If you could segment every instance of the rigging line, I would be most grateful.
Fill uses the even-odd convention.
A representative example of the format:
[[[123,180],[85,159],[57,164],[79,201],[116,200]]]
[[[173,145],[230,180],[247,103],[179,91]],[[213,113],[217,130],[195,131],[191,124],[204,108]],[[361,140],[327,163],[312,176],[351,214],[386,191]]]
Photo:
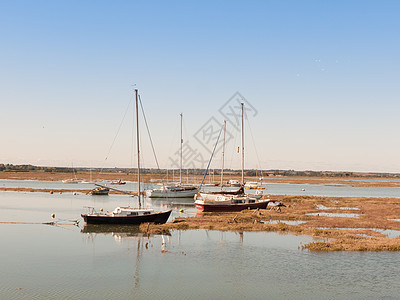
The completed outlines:
[[[258,165],[261,172],[261,165],[259,157],[255,143],[254,137],[252,131],[249,120],[248,119],[247,115],[246,110],[244,111],[246,122],[247,120],[246,124],[248,125],[251,137],[252,137],[253,146],[255,151],[258,162]]]
[[[139,95],[139,100],[142,112],[146,127],[149,137],[153,153],[158,169],[158,170],[160,169],[156,154],[152,139],[150,133],[146,117],[144,111],[144,110],[141,99],[140,94]]]
[[[200,185],[199,190],[200,191],[205,179],[211,162],[216,149],[216,147],[218,143],[220,137],[223,129],[223,126],[222,126],[219,133],[218,137],[214,146],[214,148],[209,161],[204,175],[202,181]]]
[[[123,123],[130,106],[132,102],[133,98],[133,96],[132,95],[128,105],[126,109],[122,120],[119,126],[116,134],[111,145],[104,161],[103,164],[103,166],[106,160],[107,160],[110,153],[118,135]],[[101,171],[103,170],[103,167],[102,166]]]

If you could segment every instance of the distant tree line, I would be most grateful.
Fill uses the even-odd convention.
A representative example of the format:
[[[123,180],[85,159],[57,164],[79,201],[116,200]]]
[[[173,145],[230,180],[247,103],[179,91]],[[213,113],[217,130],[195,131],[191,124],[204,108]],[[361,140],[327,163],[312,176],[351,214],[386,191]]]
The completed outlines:
[[[321,177],[400,177],[400,174],[394,173],[372,173],[350,172],[318,171],[313,171],[309,170],[305,171],[287,170],[258,170],[252,169],[250,170],[245,170],[244,175],[249,176],[267,177],[268,176],[288,176]],[[15,172],[29,172],[33,171],[46,172],[58,172],[63,173],[86,172],[119,173],[133,174],[137,172],[135,168],[79,168],[57,167],[47,167],[27,165],[0,164],[0,171],[6,172],[10,171]],[[146,168],[140,170],[144,174],[167,174],[167,169],[156,169]],[[186,169],[182,171],[183,175],[189,174],[192,175],[204,175],[206,169]],[[241,176],[241,170],[225,169],[223,173],[227,176]],[[216,169],[214,170],[208,170],[208,175],[220,176],[222,170]],[[169,169],[169,173],[175,172],[175,174],[179,174],[179,169]]]
[[[29,165],[22,165],[4,164],[0,164],[0,171],[4,171],[5,172],[9,171],[18,172],[28,172],[32,171],[51,172],[55,172],[70,173],[74,172],[72,168],[60,167],[44,167]]]

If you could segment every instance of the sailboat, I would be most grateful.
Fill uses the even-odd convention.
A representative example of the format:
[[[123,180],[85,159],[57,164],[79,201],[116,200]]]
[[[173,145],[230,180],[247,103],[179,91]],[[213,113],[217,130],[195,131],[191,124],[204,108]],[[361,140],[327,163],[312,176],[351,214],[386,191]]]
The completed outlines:
[[[89,181],[84,180],[80,182],[83,184],[94,184],[95,182],[93,180],[92,175],[92,171],[90,168],[89,173]]]
[[[223,179],[224,165],[225,147],[226,125],[226,121],[224,121],[223,131],[224,133],[223,137],[222,158],[221,176],[220,183],[221,189],[220,191],[208,192],[201,192],[197,193],[194,197],[195,200],[215,200],[220,197],[226,195],[234,196],[237,195],[244,195],[244,188],[242,184],[241,185],[239,180],[239,189],[230,191],[223,190]]]
[[[135,88],[136,100],[136,125],[137,133],[136,131],[137,143],[137,161],[138,183],[138,208],[126,207],[117,207],[111,212],[102,212],[98,213],[93,210],[87,214],[83,214],[81,215],[86,224],[121,224],[136,225],[147,222],[161,224],[166,223],[172,211],[173,210],[159,211],[149,208],[142,208],[141,201],[141,192],[140,187],[141,183],[140,170],[140,158],[139,135],[138,105],[138,90]]]
[[[62,180],[62,183],[75,183],[73,184],[79,183],[82,181],[78,179],[76,175],[76,172],[72,163],[72,168],[74,177],[69,179]]]
[[[180,148],[180,178],[179,183],[175,183],[163,185],[161,188],[156,189],[152,189],[146,190],[146,196],[152,198],[193,198],[196,193],[198,192],[198,188],[192,185],[188,184],[182,184],[182,162],[183,148],[182,125],[182,121],[183,115],[181,112],[180,117],[181,125]]]
[[[224,211],[228,212],[235,211],[239,211],[247,209],[265,209],[270,201],[269,199],[261,199],[260,195],[255,196],[253,195],[248,195],[244,193],[244,122],[243,118],[244,110],[244,103],[241,103],[242,133],[242,161],[241,188],[237,191],[232,192],[228,192],[202,193],[198,193],[195,197],[195,204],[197,209],[201,211],[208,212],[215,212]],[[224,128],[226,126],[224,122]],[[239,192],[241,194],[235,194]]]

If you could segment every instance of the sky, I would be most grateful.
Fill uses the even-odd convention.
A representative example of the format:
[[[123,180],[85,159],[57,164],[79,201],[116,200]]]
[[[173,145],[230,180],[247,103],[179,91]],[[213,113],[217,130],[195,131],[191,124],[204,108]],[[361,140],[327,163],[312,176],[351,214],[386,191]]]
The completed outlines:
[[[177,167],[180,139],[180,113],[183,113],[184,167],[203,167],[207,164],[223,121],[227,120],[224,167],[240,169],[240,127],[238,121],[240,102],[245,102],[245,168],[379,172],[400,172],[400,142],[396,133],[400,127],[398,82],[400,73],[399,1],[308,1],[260,1],[48,1],[2,0],[0,4],[0,108],[0,163],[87,167],[136,167],[133,101],[135,88],[139,91],[160,168]],[[156,167],[144,122],[141,116],[141,156],[144,167]],[[222,134],[210,168],[220,168],[222,164]]]

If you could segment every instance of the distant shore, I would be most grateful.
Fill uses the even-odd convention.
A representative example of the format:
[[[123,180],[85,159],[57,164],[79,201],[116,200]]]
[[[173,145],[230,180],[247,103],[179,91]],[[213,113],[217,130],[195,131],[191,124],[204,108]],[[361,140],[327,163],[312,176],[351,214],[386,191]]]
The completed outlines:
[[[75,174],[64,172],[49,172],[31,171],[27,172],[3,171],[0,174],[0,179],[17,180],[30,180],[53,181],[60,181],[70,179],[75,177],[80,180],[99,182],[106,181],[114,181],[120,179],[124,181],[137,181],[137,175],[134,173],[108,172],[88,172],[80,171]],[[392,178],[388,177],[383,178],[379,177],[376,178],[370,177],[332,178],[326,177],[301,177],[278,176],[274,177],[264,177],[262,183],[278,183],[301,184],[314,184],[330,186],[342,186],[365,187],[400,187],[400,180],[397,176]],[[155,174],[148,173],[140,175],[143,182],[160,181],[166,182],[168,177],[164,174],[154,173]],[[187,182],[194,184],[199,184],[204,176],[198,175],[190,175],[187,177],[185,173],[182,177],[184,183]],[[179,173],[174,176],[169,173],[168,182],[179,181]],[[258,177],[245,177],[245,182],[251,182],[258,181]],[[230,177],[226,176],[224,180],[225,182],[230,179],[240,179],[239,175]],[[219,176],[214,176],[215,183],[219,183]],[[209,182],[208,176],[205,182]]]

